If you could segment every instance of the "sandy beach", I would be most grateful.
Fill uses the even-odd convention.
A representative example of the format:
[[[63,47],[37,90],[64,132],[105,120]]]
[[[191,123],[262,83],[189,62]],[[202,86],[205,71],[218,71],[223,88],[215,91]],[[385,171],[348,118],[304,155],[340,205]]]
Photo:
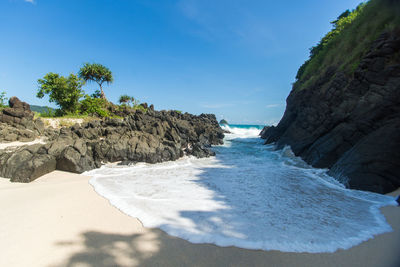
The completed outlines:
[[[382,208],[382,212],[393,229],[393,232],[383,234],[348,250],[340,250],[334,253],[285,253],[277,251],[246,250],[234,247],[219,247],[208,244],[192,244],[184,240],[170,236],[160,230],[144,228],[138,220],[124,214],[109,204],[107,200],[98,195],[88,182],[91,177],[56,171],[27,184],[10,183],[8,179],[0,179],[0,208],[2,212],[0,219],[0,266],[363,266],[400,267],[400,207],[391,206]],[[400,194],[400,190],[396,191],[394,195]]]

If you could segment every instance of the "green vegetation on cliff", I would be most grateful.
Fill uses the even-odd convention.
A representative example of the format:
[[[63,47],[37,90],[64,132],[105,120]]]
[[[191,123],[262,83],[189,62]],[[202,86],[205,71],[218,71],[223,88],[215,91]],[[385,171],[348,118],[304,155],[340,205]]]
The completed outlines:
[[[310,58],[300,67],[296,76],[296,81],[293,87],[294,90],[301,90],[315,83],[321,75],[323,75],[331,66],[335,67],[351,76],[358,66],[361,59],[368,50],[372,42],[384,31],[391,31],[400,27],[400,6],[397,0],[371,0],[365,3],[362,3],[355,9],[351,11],[347,10],[340,15],[335,21],[331,22],[333,29],[324,36],[317,45],[310,49]]]
[[[6,94],[5,92],[1,92],[0,95],[0,108],[3,108],[7,106],[6,102],[7,102]]]

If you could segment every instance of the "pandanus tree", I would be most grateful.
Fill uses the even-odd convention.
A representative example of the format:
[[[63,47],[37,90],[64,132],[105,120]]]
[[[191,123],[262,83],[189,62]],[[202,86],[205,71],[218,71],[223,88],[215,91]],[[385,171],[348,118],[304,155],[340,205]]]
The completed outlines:
[[[121,95],[119,99],[119,103],[124,105],[129,104],[127,105],[131,104],[133,105],[135,104],[135,100],[134,97],[133,97],[126,95]]]
[[[113,78],[112,73],[108,68],[100,64],[95,63],[89,64],[91,63],[85,63],[83,67],[80,69],[79,73],[79,77],[86,81],[96,82],[99,85],[101,94],[101,98],[106,99],[102,86],[104,82],[105,83],[109,84],[113,82]]]

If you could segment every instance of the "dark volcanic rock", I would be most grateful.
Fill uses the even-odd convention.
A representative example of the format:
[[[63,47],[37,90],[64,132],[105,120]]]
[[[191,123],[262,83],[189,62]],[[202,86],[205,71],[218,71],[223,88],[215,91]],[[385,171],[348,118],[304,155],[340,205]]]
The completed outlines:
[[[11,178],[11,181],[16,182],[29,182],[39,177],[56,169],[56,160],[54,156],[42,153],[46,151],[40,148],[44,147],[41,145],[34,145],[29,147],[20,149],[11,153],[5,153],[2,151],[0,151],[0,161],[1,165],[0,170],[0,176],[2,177]]]
[[[59,170],[77,173],[80,173],[96,168],[96,165],[93,158],[87,151],[86,145],[84,145],[86,149],[82,150],[78,150],[75,146],[69,146],[65,148],[57,158],[57,162],[56,167]],[[80,141],[82,140],[77,140]]]
[[[32,120],[34,115],[33,112],[31,112],[29,104],[22,102],[16,97],[14,96],[15,97],[11,97],[9,101],[9,106],[11,107],[3,109],[3,114],[7,115],[11,117],[14,117],[14,119],[18,119],[25,118],[29,120]]]
[[[34,114],[30,109],[29,103],[22,102],[16,97],[11,97],[9,101],[9,108],[4,108],[0,116],[0,142],[4,142],[21,141],[23,142],[32,141],[40,135],[44,134],[45,130],[44,123],[39,119],[33,120]]]
[[[399,186],[400,168],[400,118],[389,122],[385,125],[365,136],[350,149],[344,153],[336,163],[332,167],[329,172],[333,176],[347,179],[342,182],[346,182],[350,188],[357,188],[363,190],[378,192],[388,192]]]
[[[264,126],[260,133],[259,132],[259,136],[264,136],[268,129],[274,126]]]
[[[124,119],[106,119],[102,121],[95,121],[60,129],[59,134],[53,137],[51,141],[44,145],[36,145],[23,147],[11,152],[0,149],[0,176],[9,178],[13,181],[24,182],[29,182],[38,177],[55,169],[72,172],[79,173],[96,168],[107,162],[115,162],[120,161],[126,164],[133,162],[143,162],[154,163],[171,160],[175,160],[185,155],[192,155],[198,157],[206,157],[214,155],[209,146],[222,144],[224,135],[214,115],[206,114],[195,116],[187,113],[183,114],[173,111],[155,111],[150,109],[146,112],[138,110],[132,113]]]
[[[266,143],[276,143],[278,149],[286,145],[290,145],[295,155],[300,156],[307,162],[315,167],[326,168],[331,168],[330,174],[341,180],[346,180],[350,188],[368,190],[381,193],[386,193],[397,189],[400,185],[400,129],[399,125],[400,115],[400,57],[396,56],[400,53],[400,37],[397,32],[382,34],[372,45],[370,50],[361,61],[353,76],[349,76],[332,66],[316,82],[301,90],[292,90],[287,99],[287,106],[283,118],[276,127],[271,127],[262,131],[262,136]]]

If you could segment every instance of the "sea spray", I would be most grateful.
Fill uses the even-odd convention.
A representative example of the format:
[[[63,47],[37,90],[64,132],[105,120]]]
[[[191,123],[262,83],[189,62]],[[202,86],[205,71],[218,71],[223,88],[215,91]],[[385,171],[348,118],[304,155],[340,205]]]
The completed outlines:
[[[158,227],[170,234],[197,243],[212,243],[222,246],[235,246],[252,249],[277,250],[291,252],[333,252],[339,249],[347,249],[377,235],[392,230],[379,210],[381,206],[395,204],[393,197],[366,192],[346,189],[342,184],[326,174],[326,170],[312,168],[300,159],[294,156],[289,148],[277,151],[271,146],[264,146],[258,137],[259,127],[244,127],[223,126],[227,132],[224,145],[213,147],[217,157],[198,159],[191,157],[185,157],[173,162],[154,164],[139,163],[132,166],[120,166],[110,165],[85,173],[93,177],[90,182],[98,193],[110,200],[111,204],[131,216],[139,218],[146,227]]]

